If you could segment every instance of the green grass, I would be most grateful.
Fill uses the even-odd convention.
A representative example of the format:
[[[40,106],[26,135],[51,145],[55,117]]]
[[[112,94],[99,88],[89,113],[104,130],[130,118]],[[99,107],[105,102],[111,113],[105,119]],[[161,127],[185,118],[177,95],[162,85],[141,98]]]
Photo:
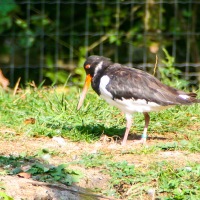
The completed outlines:
[[[9,128],[14,128],[18,133],[22,132],[27,134],[27,136],[62,136],[74,141],[84,141],[91,142],[99,139],[99,136],[103,133],[110,135],[117,135],[122,136],[125,129],[125,120],[123,115],[115,108],[108,105],[95,94],[91,91],[87,96],[87,98],[81,110],[77,112],[76,108],[79,96],[78,92],[75,89],[67,92],[57,92],[57,90],[35,89],[29,88],[20,94],[13,96],[2,91],[0,99],[1,104],[0,109],[1,114],[0,119],[0,125]],[[155,131],[164,135],[168,132],[175,133],[180,135],[186,135],[191,138],[193,138],[198,134],[199,130],[191,131],[189,127],[196,123],[199,123],[200,114],[199,109],[200,105],[195,105],[191,106],[176,107],[157,113],[151,113],[151,121],[149,127],[149,135],[153,137]],[[132,132],[139,134],[142,132],[144,124],[143,114],[135,114],[134,124],[132,128]],[[34,124],[26,124],[25,121],[30,118],[34,118],[37,122]]]
[[[92,143],[100,139],[101,134],[105,134],[109,136],[118,135],[122,138],[125,128],[126,121],[117,108],[111,107],[97,96],[94,92],[90,91],[80,111],[76,109],[79,97],[79,92],[74,88],[62,92],[58,89],[48,88],[44,88],[38,89],[30,87],[14,96],[3,91],[0,91],[0,122],[1,130],[12,129],[13,133],[7,133],[1,134],[0,138],[6,140],[14,140],[19,134],[27,137],[46,137],[61,136],[72,141],[85,142]],[[181,166],[174,161],[156,161],[148,162],[145,167],[143,163],[140,167],[134,164],[134,158],[132,162],[124,160],[119,161],[115,161],[115,152],[107,153],[103,151],[95,154],[85,152],[78,161],[74,163],[87,169],[94,168],[99,169],[101,173],[107,174],[110,178],[108,185],[107,190],[101,191],[102,194],[113,196],[124,199],[146,198],[148,191],[153,188],[156,192],[157,199],[200,199],[200,167],[199,163],[183,163]],[[149,127],[149,137],[159,136],[161,138],[168,138],[169,135],[172,140],[160,140],[160,142],[147,147],[125,149],[121,149],[119,156],[129,156],[135,158],[140,157],[150,156],[154,157],[161,152],[168,151],[180,151],[188,154],[200,152],[199,134],[200,132],[200,105],[193,105],[191,106],[179,106],[157,113],[150,113],[151,121]],[[40,180],[47,181],[48,176],[52,180],[58,180],[67,184],[67,182],[72,183],[73,179],[64,180],[66,175],[79,176],[76,172],[67,169],[62,165],[52,168],[48,167],[43,163],[36,161],[29,172],[40,176]],[[17,170],[21,161],[24,161],[25,157],[8,157],[2,156],[0,159],[4,159],[2,163],[8,162],[8,166],[14,164],[13,169],[8,169],[10,174],[18,172],[13,170]],[[144,123],[143,115],[136,113],[131,132],[140,135],[143,129]],[[51,151],[51,149],[45,150],[41,147],[40,151],[36,152],[35,157],[47,152],[51,155],[60,156],[59,152]],[[27,122],[31,118],[35,119],[35,123],[32,124]]]
[[[98,139],[103,132],[106,132],[111,135],[117,131],[122,134],[124,127],[123,121],[123,117],[117,118],[113,121],[108,119],[113,119],[118,112],[112,108],[108,107],[104,102],[99,100],[97,96],[93,94],[88,94],[88,100],[86,100],[85,105],[79,112],[76,108],[78,102],[79,94],[76,92],[57,93],[56,90],[42,90],[34,91],[33,89],[29,89],[16,96],[9,95],[2,92],[0,100],[1,105],[0,110],[1,114],[0,119],[0,125],[9,128],[14,128],[18,132],[26,133],[29,136],[47,136],[51,137],[56,135],[58,136],[62,136],[74,141],[86,141],[91,142]],[[34,124],[27,124],[23,122],[29,118],[34,118],[37,122]],[[89,100],[91,101],[89,106]]]
[[[0,191],[0,199],[7,200],[15,200],[9,196],[5,193]]]
[[[134,199],[139,196],[144,197],[152,187],[156,191],[158,199],[164,199],[162,200],[171,199],[175,200],[184,199],[200,199],[200,163],[188,163],[180,167],[175,164],[177,163],[165,161],[155,162],[145,168],[131,164],[126,161],[114,162],[105,154],[99,153],[101,154],[93,154],[83,155],[81,160],[78,164],[84,165],[88,168],[101,167],[102,173],[110,175],[110,184],[108,189],[103,192],[110,196],[114,196],[118,198],[127,199]],[[130,195],[126,195],[128,190]]]

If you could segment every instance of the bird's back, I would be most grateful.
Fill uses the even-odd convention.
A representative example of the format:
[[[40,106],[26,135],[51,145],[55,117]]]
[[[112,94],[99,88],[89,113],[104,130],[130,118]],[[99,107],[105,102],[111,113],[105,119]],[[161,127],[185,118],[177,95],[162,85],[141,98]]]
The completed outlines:
[[[162,83],[156,78],[150,74],[141,70],[136,69],[127,67],[116,63],[114,63],[107,68],[102,76],[109,76],[109,81],[107,85],[106,84],[106,89],[111,93],[114,99],[132,99],[137,100],[139,99],[144,100],[148,103],[149,102],[153,102],[163,106],[174,105],[186,104],[199,103],[200,100],[195,97],[198,96],[194,93],[187,93],[183,91],[170,87]]]

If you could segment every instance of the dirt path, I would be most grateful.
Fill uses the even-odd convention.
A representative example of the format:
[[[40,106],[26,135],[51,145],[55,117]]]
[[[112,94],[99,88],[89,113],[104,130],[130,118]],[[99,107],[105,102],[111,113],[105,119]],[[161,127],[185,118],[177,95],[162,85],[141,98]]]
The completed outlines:
[[[177,163],[198,162],[200,161],[200,154],[196,153],[193,154],[179,151],[161,151],[156,154],[139,155],[135,154],[125,153],[132,149],[143,148],[140,146],[133,146],[133,142],[129,141],[126,147],[122,147],[118,144],[111,142],[108,143],[104,140],[90,144],[91,143],[79,142],[71,142],[65,139],[63,144],[53,139],[47,138],[29,138],[25,136],[17,136],[6,139],[3,136],[0,141],[0,155],[3,156],[10,156],[8,155],[18,156],[23,153],[27,155],[37,155],[43,149],[48,149],[55,154],[48,157],[41,157],[41,159],[46,159],[50,165],[58,166],[60,164],[73,162],[71,161],[79,160],[84,153],[96,153],[100,151],[112,156],[113,161],[119,162],[124,160],[137,166],[146,166],[150,163],[163,160],[176,161]],[[93,195],[90,189],[99,188],[106,189],[110,177],[101,173],[100,169],[96,168],[90,168],[86,169],[77,165],[71,165],[70,168],[81,170],[85,176],[81,180],[79,183],[71,187],[67,187],[63,185],[59,185],[51,184],[35,181],[30,178],[24,178],[17,176],[0,176],[0,189],[10,196],[17,200],[20,199],[37,200],[41,199],[45,200],[52,199],[56,200],[61,199],[111,199],[113,198],[105,198]],[[161,142],[159,138],[148,141],[148,146]],[[168,135],[167,142],[174,139]]]

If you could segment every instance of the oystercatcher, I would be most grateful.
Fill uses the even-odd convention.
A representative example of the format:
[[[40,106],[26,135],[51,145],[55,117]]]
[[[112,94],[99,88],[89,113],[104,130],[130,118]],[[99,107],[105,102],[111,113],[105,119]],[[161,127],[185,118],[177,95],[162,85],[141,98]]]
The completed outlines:
[[[77,109],[79,109],[82,105],[91,81],[92,87],[96,93],[110,104],[117,107],[125,114],[127,122],[126,125],[126,129],[123,140],[121,144],[125,146],[127,139],[132,123],[132,114],[136,112],[140,112],[144,114],[145,122],[144,130],[140,142],[144,143],[146,142],[148,125],[149,125],[150,117],[148,113],[152,111],[159,111],[170,107],[176,105],[189,105],[193,103],[200,103],[200,99],[196,98],[197,94],[193,93],[187,93],[168,86],[163,84],[156,78],[150,74],[141,70],[136,69],[125,66],[118,63],[114,63],[108,58],[101,56],[93,55],[88,57],[84,64],[84,68],[86,72],[86,78],[84,86],[78,105]]]

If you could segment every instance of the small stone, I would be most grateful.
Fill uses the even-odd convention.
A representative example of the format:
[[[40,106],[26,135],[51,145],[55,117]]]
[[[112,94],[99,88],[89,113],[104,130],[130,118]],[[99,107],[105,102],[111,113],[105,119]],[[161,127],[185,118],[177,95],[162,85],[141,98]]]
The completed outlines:
[[[65,140],[61,137],[59,137],[55,136],[51,139],[57,142],[60,146],[66,146],[66,144]]]

